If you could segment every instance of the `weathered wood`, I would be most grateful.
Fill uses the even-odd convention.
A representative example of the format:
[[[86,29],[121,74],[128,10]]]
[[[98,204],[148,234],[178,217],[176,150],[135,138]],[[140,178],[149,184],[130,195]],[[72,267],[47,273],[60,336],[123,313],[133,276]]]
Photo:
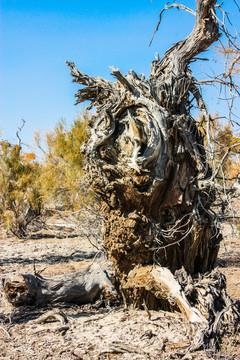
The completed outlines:
[[[179,283],[169,269],[157,266],[147,266],[137,267],[128,274],[128,280],[125,286],[122,290],[126,293],[130,291],[129,299],[133,298],[131,302],[137,308],[141,307],[142,298],[146,299],[146,305],[148,309],[155,308],[158,303],[160,308],[164,307],[161,302],[165,301],[166,306],[170,307],[170,310],[175,309],[183,314],[187,321],[207,326],[207,322],[200,311],[190,305]],[[138,289],[141,289],[142,293],[137,299],[134,295],[134,290],[140,293]]]
[[[138,308],[142,308],[143,300],[148,310],[155,309],[164,309],[172,311],[174,310],[182,313],[189,325],[195,327],[195,335],[190,349],[194,351],[207,346],[214,348],[218,347],[222,334],[231,336],[237,329],[240,319],[240,303],[232,299],[227,295],[226,288],[226,277],[217,270],[213,270],[210,274],[198,275],[193,278],[183,269],[176,271],[175,276],[171,273],[169,269],[157,266],[148,266],[135,267],[128,275],[128,279],[125,286],[120,289],[124,294],[125,301]]]
[[[67,62],[75,82],[85,86],[76,93],[77,103],[87,100],[91,101],[90,107],[97,106],[97,114],[90,119],[91,133],[89,140],[83,149],[88,159],[86,170],[96,192],[101,195],[105,216],[105,232],[104,236],[105,246],[120,278],[124,282],[129,272],[138,264],[146,265],[156,263],[169,267],[172,272],[184,266],[189,273],[204,272],[213,269],[221,238],[210,207],[215,197],[215,189],[209,186],[202,189],[202,183],[207,184],[212,174],[205,154],[203,139],[191,114],[190,96],[196,99],[200,107],[204,107],[200,92],[188,67],[190,60],[206,49],[220,37],[218,24],[214,15],[216,0],[197,0],[196,22],[192,33],[184,40],[171,47],[162,58],[152,62],[152,70],[148,80],[132,71],[126,76],[112,66],[111,71],[117,82],[109,82],[98,77],[94,78],[80,72],[73,63]]]
[[[199,131],[196,121],[191,117],[191,102],[194,98],[204,116],[209,117],[199,87],[189,68],[189,64],[199,54],[220,38],[218,22],[215,12],[216,0],[196,0],[196,21],[192,32],[188,37],[172,46],[163,57],[152,62],[151,73],[147,80],[131,70],[128,75],[123,75],[119,69],[111,68],[112,75],[118,80],[114,83],[97,77],[94,78],[80,72],[73,63],[67,62],[75,82],[85,86],[76,93],[77,103],[89,100],[96,109],[96,113],[90,121],[91,133],[88,141],[82,149],[87,158],[86,171],[95,190],[101,197],[105,219],[104,244],[118,276],[120,284],[119,288],[126,303],[131,303],[139,307],[144,303],[148,309],[176,307],[186,315],[189,321],[200,322],[203,326],[195,339],[194,350],[204,345],[213,346],[216,342],[216,337],[239,320],[239,307],[227,296],[222,274],[213,273],[204,276],[202,280],[195,281],[195,274],[210,272],[214,267],[221,238],[211,206],[215,199],[217,188],[213,183],[213,174],[204,145],[203,137]],[[183,267],[184,271],[177,273],[181,288],[172,275]],[[219,320],[230,315],[233,322]],[[207,149],[210,156],[212,149]]]
[[[216,19],[215,6],[218,0],[196,0],[196,18],[194,27],[190,35],[185,39],[174,44],[164,55],[161,61],[157,61],[153,62],[151,74],[155,77],[157,77],[168,74],[168,76],[171,71],[174,77],[178,74],[188,72],[188,66],[192,59],[209,48],[213,42],[217,41],[220,37],[219,26]]]
[[[91,303],[102,295],[105,299],[115,298],[117,294],[107,274],[97,263],[93,263],[92,265],[71,274],[58,275],[51,278],[45,278],[39,275],[23,274],[16,280],[12,279],[6,279],[4,282],[4,292],[7,299],[12,305],[25,305],[30,304],[41,305],[58,302],[76,303],[78,304]]]
[[[62,326],[65,326],[67,324],[68,320],[67,316],[60,310],[56,309],[55,309],[46,313],[41,315],[41,316],[34,320],[32,320],[32,323],[38,324],[45,323],[50,319],[55,319],[55,320],[60,322]]]

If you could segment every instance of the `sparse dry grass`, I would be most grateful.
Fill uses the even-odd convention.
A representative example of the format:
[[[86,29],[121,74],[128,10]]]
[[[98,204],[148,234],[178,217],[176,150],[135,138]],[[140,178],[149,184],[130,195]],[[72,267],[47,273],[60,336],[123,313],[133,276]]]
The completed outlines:
[[[222,358],[223,356],[225,360],[235,360],[240,359],[240,324],[237,329],[231,336],[223,338],[221,342],[222,343],[219,343],[220,350],[220,354],[219,354]]]

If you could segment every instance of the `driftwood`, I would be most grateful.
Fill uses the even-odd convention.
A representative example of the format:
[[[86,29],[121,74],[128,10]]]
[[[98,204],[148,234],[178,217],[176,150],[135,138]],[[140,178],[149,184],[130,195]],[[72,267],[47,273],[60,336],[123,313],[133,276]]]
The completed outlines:
[[[36,275],[28,274],[22,274],[17,280],[7,279],[4,282],[4,292],[7,299],[12,305],[23,305],[32,304],[41,305],[59,302],[77,303],[78,304],[91,303],[101,296],[106,299],[115,298],[117,294],[106,272],[105,273],[97,263],[94,263],[88,267],[71,274],[58,275],[51,278],[45,278],[37,274]]]

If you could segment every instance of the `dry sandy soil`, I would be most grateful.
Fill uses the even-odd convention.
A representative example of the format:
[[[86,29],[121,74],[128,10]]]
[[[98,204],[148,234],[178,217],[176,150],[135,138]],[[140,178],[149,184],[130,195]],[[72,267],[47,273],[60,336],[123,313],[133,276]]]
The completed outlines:
[[[0,359],[23,360],[28,359],[81,360],[100,359],[183,359],[187,360],[196,359],[240,359],[239,343],[233,346],[232,342],[236,340],[235,336],[224,344],[219,354],[215,354],[205,351],[188,354],[187,349],[189,345],[189,325],[184,322],[181,315],[160,311],[151,311],[151,320],[144,310],[125,309],[119,304],[112,305],[104,303],[99,300],[95,304],[82,306],[72,305],[60,305],[43,308],[30,307],[26,308],[12,308],[3,296],[1,288],[0,307]],[[14,238],[0,238],[0,279],[19,273],[33,273],[34,268],[43,276],[47,277],[66,272],[73,272],[92,261],[97,261],[104,266],[105,259],[89,241],[86,237],[86,231],[92,232],[93,236],[88,236],[91,242],[97,244],[97,239],[102,236],[95,227],[100,225],[93,220],[92,224],[85,223],[85,230],[80,232],[81,236],[66,231],[62,238],[55,236],[57,232],[46,230],[36,234],[27,240],[21,240]],[[218,266],[226,276],[229,295],[240,300],[240,237],[233,233],[230,226],[224,226],[224,238],[218,260]],[[39,324],[33,320],[53,309],[63,311],[68,319],[67,325],[55,320]]]

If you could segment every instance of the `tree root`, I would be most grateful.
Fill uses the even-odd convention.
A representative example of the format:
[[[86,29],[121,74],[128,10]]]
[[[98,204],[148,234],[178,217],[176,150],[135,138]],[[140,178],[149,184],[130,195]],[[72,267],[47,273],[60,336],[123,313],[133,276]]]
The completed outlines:
[[[240,304],[228,296],[226,290],[226,277],[217,270],[203,276],[192,277],[183,269],[176,271],[175,276],[166,268],[151,266],[137,267],[130,272],[125,285],[121,290],[124,294],[125,303],[126,302],[140,308],[145,304],[144,308],[151,309],[159,309],[176,310],[182,314],[193,330],[192,343],[189,350],[194,351],[206,348],[217,349],[221,342],[221,337],[234,333],[240,320]]]
[[[56,319],[56,321],[60,321],[61,325],[64,326],[65,326],[68,321],[68,319],[66,315],[60,310],[55,309],[50,311],[45,314],[42,315],[38,318],[32,321],[33,323],[38,324],[45,323],[50,319]]]
[[[151,320],[150,310],[161,309],[180,312],[188,323],[192,331],[189,351],[195,351],[203,348],[216,349],[220,346],[222,337],[231,335],[235,332],[240,320],[240,304],[229,297],[226,291],[226,277],[216,269],[208,274],[193,276],[189,275],[183,268],[176,271],[174,276],[168,268],[158,266],[149,265],[135,267],[128,275],[125,282],[121,284],[120,289],[125,306],[132,305],[136,308],[144,308],[148,315],[149,320]],[[63,301],[68,302],[75,300],[76,303],[91,302],[99,296],[101,291],[115,297],[116,293],[106,275],[98,265],[94,265],[75,273],[46,279],[28,274],[22,276],[24,281],[13,282],[6,280],[4,286],[6,298],[14,305],[28,304],[30,298],[36,304],[43,304],[47,302]],[[53,310],[39,317],[34,323],[45,323],[50,317],[60,321],[63,328],[67,322],[65,314],[60,311]]]

